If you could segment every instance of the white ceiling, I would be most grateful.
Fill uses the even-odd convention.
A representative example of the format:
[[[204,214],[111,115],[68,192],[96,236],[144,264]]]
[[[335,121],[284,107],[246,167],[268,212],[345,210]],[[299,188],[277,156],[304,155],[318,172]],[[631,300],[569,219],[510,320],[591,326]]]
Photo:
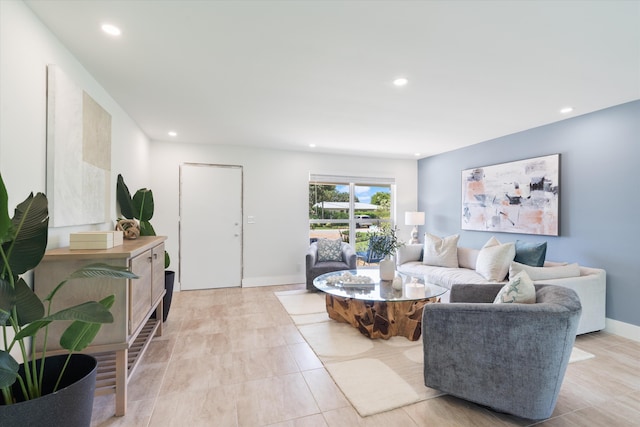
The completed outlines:
[[[326,1],[56,0],[25,0],[27,4],[153,140],[171,140],[168,130],[178,131],[177,141],[406,158],[429,156],[640,98],[640,1]],[[105,21],[121,27],[122,35],[114,40],[99,29]],[[397,75],[409,78],[409,85],[399,89],[390,83]],[[558,113],[567,104],[576,108],[569,116]]]

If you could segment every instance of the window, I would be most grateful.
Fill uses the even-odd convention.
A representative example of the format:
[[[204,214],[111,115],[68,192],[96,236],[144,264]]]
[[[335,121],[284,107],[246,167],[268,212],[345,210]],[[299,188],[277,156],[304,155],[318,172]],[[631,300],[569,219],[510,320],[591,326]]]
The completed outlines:
[[[393,224],[393,207],[395,188],[395,180],[387,178],[353,177],[321,175],[310,175],[309,186],[309,207],[310,241],[320,238],[340,238],[344,241],[352,244],[359,253],[367,250],[369,231],[373,230],[378,226],[385,223]]]

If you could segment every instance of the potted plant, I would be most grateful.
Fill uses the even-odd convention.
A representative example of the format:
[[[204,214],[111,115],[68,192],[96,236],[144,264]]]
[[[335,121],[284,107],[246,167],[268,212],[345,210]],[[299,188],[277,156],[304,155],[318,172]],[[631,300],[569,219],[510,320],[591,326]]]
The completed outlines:
[[[141,236],[156,236],[155,230],[150,222],[154,213],[154,202],[152,190],[145,188],[138,189],[133,197],[132,196],[120,173],[117,178],[116,197],[122,215],[129,220],[138,220]],[[165,295],[163,301],[163,322],[167,320],[169,309],[171,304],[175,278],[175,272],[167,270],[170,264],[170,257],[166,250],[164,254],[165,280]]]
[[[398,248],[404,246],[404,243],[397,236],[398,228],[388,224],[384,224],[380,226],[377,226],[374,231],[370,233],[370,250],[374,253],[385,257],[379,262],[381,280],[393,280],[395,276],[395,261],[390,258],[395,254]]]
[[[41,301],[21,276],[36,267],[42,259],[46,250],[48,235],[48,202],[44,193],[32,194],[16,207],[14,217],[10,218],[8,210],[8,194],[0,173],[0,324],[3,330],[2,344],[0,348],[0,415],[3,425],[43,425],[53,423],[60,425],[90,425],[96,367],[97,363],[93,357],[76,353],[87,347],[98,333],[102,324],[113,322],[113,317],[109,310],[116,298],[112,295],[100,301],[89,301],[51,314],[51,304],[57,293],[71,280],[79,278],[109,277],[120,278],[138,278],[124,268],[98,264],[88,265],[72,273]],[[73,321],[60,338],[60,345],[68,354],[47,357],[46,345],[49,323],[62,320]],[[44,347],[36,354],[35,345],[29,346],[30,340],[44,332]],[[13,348],[19,351],[24,362],[20,365],[11,354]],[[59,403],[59,399],[71,398],[69,403]],[[86,399],[84,403],[79,400],[83,395]]]

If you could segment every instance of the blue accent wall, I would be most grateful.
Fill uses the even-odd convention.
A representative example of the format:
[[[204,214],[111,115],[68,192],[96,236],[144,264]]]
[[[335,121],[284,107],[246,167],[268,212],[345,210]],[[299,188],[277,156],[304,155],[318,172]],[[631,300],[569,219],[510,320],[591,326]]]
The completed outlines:
[[[639,100],[477,144],[420,160],[418,166],[418,210],[426,212],[426,223],[421,231],[443,236],[460,233],[459,246],[480,248],[493,234],[502,242],[521,240],[532,242],[548,241],[547,260],[575,262],[585,266],[604,268],[607,272],[606,317],[640,327],[640,205],[640,100]],[[545,155],[560,153],[560,237],[504,233],[461,231],[461,170]]]

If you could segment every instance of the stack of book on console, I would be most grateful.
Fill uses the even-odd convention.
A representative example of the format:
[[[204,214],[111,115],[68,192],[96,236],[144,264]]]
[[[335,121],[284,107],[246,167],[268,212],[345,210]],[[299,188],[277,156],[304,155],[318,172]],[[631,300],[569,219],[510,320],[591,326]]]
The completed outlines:
[[[123,244],[123,231],[99,231],[93,232],[84,232],[72,233],[70,236],[70,250],[103,249],[109,249]]]

